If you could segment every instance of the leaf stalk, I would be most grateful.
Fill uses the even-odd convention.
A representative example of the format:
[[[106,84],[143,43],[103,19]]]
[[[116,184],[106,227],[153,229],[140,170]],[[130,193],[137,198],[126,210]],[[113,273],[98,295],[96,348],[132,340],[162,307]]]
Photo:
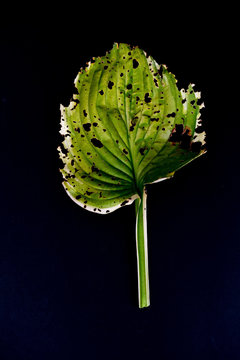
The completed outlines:
[[[137,261],[138,283],[138,294],[139,308],[149,307],[150,303],[149,280],[148,257],[147,229],[147,203],[146,205],[147,195],[146,189],[147,188],[143,187],[140,196],[140,198],[136,199],[135,205],[136,215],[136,243]]]

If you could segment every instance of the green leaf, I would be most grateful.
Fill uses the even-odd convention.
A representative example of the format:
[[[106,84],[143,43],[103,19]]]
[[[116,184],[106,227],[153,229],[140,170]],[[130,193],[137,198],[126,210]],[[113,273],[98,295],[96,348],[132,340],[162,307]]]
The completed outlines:
[[[199,105],[200,93],[193,90],[194,85],[190,84],[187,91],[178,89],[175,76],[168,71],[166,65],[158,65],[153,58],[137,47],[131,47],[126,44],[114,44],[112,50],[102,57],[93,58],[85,69],[81,69],[75,80],[76,91],[68,107],[61,106],[61,134],[65,137],[58,150],[64,166],[61,170],[64,179],[63,184],[65,189],[72,200],[87,210],[101,214],[105,214],[113,211],[136,200],[136,209],[137,221],[136,225],[139,285],[139,307],[149,306],[148,272],[147,263],[146,196],[145,185],[172,177],[176,171],[205,152],[205,133],[201,128],[200,111],[204,104]]]

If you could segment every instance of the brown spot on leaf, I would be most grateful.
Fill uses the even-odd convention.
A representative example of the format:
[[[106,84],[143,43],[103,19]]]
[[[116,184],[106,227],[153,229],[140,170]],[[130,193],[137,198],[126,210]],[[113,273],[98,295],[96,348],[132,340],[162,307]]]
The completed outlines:
[[[147,103],[151,102],[151,98],[149,97],[149,93],[146,93],[144,98],[146,103]]]
[[[139,65],[138,61],[135,59],[133,59],[133,68],[136,69]]]
[[[97,174],[99,171],[99,170],[95,165],[94,163],[91,168],[92,172],[96,172]]]
[[[180,147],[184,149],[189,149],[191,142],[192,135],[191,134],[191,129],[186,126],[185,129],[182,124],[176,124],[169,138],[169,141],[173,143],[180,143]]]
[[[138,119],[138,116],[134,116],[136,117],[132,118],[131,123],[130,129],[128,130],[133,131]]]
[[[108,84],[108,88],[111,90],[114,85],[115,84],[111,81],[109,81]]]
[[[139,149],[140,154],[143,156],[144,155],[144,151],[148,148],[145,147],[143,147]]]
[[[175,117],[177,115],[175,114],[177,113],[173,112],[166,115],[167,118],[171,117]]]
[[[95,138],[92,138],[91,141],[94,146],[98,148],[104,147],[103,146],[103,145],[101,141]]]
[[[88,132],[89,130],[90,132],[91,127],[91,123],[85,123],[87,124],[83,124],[83,126],[84,130]]]

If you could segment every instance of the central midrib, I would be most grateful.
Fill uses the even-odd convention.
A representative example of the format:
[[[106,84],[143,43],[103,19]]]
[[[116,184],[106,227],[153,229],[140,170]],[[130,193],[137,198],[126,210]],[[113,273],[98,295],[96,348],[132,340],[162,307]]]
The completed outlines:
[[[137,179],[136,171],[135,166],[133,159],[132,152],[132,148],[130,140],[129,131],[129,126],[131,119],[128,118],[128,113],[126,103],[126,91],[127,85],[126,81],[127,79],[126,72],[126,68],[125,71],[125,81],[124,86],[125,84],[124,99],[125,118],[126,127],[127,131],[127,138],[129,153],[130,160],[132,168],[133,174],[133,178],[136,192],[141,198],[141,191],[138,184]],[[131,102],[130,100],[130,104],[131,106]],[[131,98],[132,100],[132,97]]]

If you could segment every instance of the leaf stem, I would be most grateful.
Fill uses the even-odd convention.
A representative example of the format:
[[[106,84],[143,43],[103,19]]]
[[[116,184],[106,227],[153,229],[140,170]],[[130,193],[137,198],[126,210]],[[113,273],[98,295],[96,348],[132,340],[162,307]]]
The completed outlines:
[[[146,190],[144,187],[141,192],[141,198],[137,199],[135,203],[136,217],[136,243],[137,259],[138,281],[138,292],[139,308],[147,307],[150,305],[149,282],[148,259],[147,231],[146,205],[146,201],[147,195]]]

